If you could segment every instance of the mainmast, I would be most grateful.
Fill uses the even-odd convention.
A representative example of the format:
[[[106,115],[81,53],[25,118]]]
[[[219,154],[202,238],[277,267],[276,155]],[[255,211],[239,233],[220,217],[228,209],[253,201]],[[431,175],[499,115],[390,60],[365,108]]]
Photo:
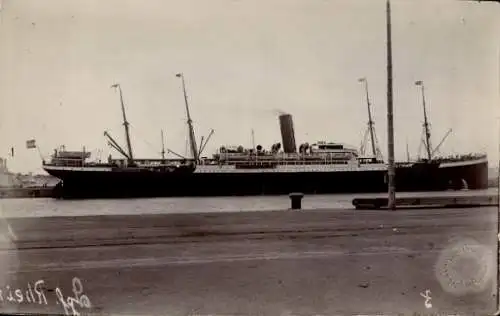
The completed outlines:
[[[423,81],[420,80],[415,82],[415,85],[420,86],[421,86],[422,99],[423,107],[424,121],[423,128],[424,126],[425,139],[425,143],[428,159],[430,161],[432,157],[432,147],[430,141],[431,141],[431,137],[429,125],[426,110],[425,94],[424,89],[424,85]]]
[[[195,136],[194,129],[192,124],[192,120],[190,115],[187,96],[185,85],[184,77],[182,73],[179,73],[175,76],[181,78],[185,102],[186,111],[188,128],[189,128],[189,134],[191,151],[193,158],[197,164],[199,158],[198,153]]]
[[[128,153],[129,162],[133,162],[133,156],[129,130],[129,124],[126,118],[125,108],[124,105],[121,87],[118,83],[111,86],[113,88],[117,88],[119,92],[120,96],[121,107],[123,116],[123,124],[125,128],[126,140],[127,141]]]

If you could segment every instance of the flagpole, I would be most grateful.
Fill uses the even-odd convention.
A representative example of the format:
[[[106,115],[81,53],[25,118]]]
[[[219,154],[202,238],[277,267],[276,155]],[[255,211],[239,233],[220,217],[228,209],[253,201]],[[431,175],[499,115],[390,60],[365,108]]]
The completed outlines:
[[[394,139],[393,116],[393,88],[392,65],[392,54],[391,31],[391,24],[390,1],[388,0],[386,2],[387,35],[387,107],[388,141],[388,207],[391,211],[396,209],[395,200],[395,178],[394,155]]]
[[[38,152],[43,164],[45,164],[45,161],[42,154],[40,149],[38,145],[36,143],[35,148],[37,149],[37,153]]]

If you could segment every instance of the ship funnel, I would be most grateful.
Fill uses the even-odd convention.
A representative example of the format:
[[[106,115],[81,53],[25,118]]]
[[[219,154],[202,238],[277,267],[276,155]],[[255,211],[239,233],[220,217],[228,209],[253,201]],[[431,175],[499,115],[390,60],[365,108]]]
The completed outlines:
[[[296,146],[292,116],[289,114],[281,114],[279,117],[280,127],[282,139],[283,149],[285,153],[296,153]]]

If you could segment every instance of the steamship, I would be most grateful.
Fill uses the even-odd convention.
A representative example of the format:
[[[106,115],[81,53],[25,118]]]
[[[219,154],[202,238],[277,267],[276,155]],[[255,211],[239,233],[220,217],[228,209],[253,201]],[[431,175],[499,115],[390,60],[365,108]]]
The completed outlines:
[[[275,195],[297,192],[308,194],[349,193],[371,193],[388,192],[388,165],[383,159],[377,143],[368,94],[368,85],[366,79],[359,79],[365,83],[369,118],[365,139],[371,142],[372,154],[365,154],[366,141],[360,150],[348,145],[326,140],[296,145],[292,116],[288,114],[280,114],[279,121],[282,141],[273,145],[267,150],[260,145],[249,148],[242,146],[223,146],[210,158],[201,155],[212,133],[198,148],[189,109],[183,75],[177,74],[182,78],[191,153],[192,158],[165,159],[163,147],[161,159],[136,159],[133,154],[121,91],[119,86],[121,105],[128,150],[124,149],[105,131],[109,145],[122,155],[123,159],[114,159],[110,156],[106,163],[90,161],[90,153],[85,151],[67,151],[63,148],[56,150],[50,162],[44,162],[43,167],[45,171],[61,180],[54,190],[54,197],[65,198],[110,198],[135,197]],[[486,189],[488,185],[488,160],[485,154],[473,154],[449,157],[436,157],[435,153],[444,140],[435,149],[430,146],[430,132],[423,99],[426,158],[395,163],[395,185],[397,191],[437,191],[467,189]],[[417,82],[422,88],[423,98],[423,82]]]
[[[190,115],[184,77],[180,72],[177,76],[182,80],[191,153],[191,158],[165,159],[163,149],[161,159],[137,159],[133,154],[121,89],[118,84],[112,85],[119,90],[127,144],[127,150],[121,147],[109,134],[105,133],[110,145],[122,155],[123,159],[108,158],[107,162],[91,162],[89,152],[57,150],[49,162],[42,162],[45,171],[61,180],[54,190],[54,197],[70,198],[166,197],[171,196],[211,196],[281,194],[300,192],[307,194],[336,193],[363,193],[388,192],[388,166],[377,148],[376,136],[371,114],[367,79],[359,79],[365,83],[369,120],[366,139],[371,141],[372,154],[366,155],[364,145],[359,151],[347,145],[326,140],[313,143],[300,144],[297,151],[291,114],[279,116],[282,140],[267,150],[260,146],[245,148],[241,146],[223,146],[210,158],[203,157],[202,153],[212,133],[198,148]],[[449,157],[437,157],[436,153],[444,139],[435,148],[430,145],[431,136],[426,112],[423,82],[419,81],[414,84],[421,86],[424,114],[424,141],[427,154],[425,158],[395,164],[395,188],[399,191],[437,191],[453,189],[486,189],[488,185],[488,157],[483,154],[473,154]],[[387,1],[387,57],[388,101],[392,105],[392,56],[390,24],[390,7]]]

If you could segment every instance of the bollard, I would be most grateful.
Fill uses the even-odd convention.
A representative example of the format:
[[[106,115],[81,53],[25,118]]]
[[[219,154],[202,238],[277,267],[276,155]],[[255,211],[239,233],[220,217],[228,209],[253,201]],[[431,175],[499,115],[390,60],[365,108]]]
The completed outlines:
[[[291,193],[289,195],[291,202],[291,209],[301,209],[301,201],[304,195],[303,193]]]

